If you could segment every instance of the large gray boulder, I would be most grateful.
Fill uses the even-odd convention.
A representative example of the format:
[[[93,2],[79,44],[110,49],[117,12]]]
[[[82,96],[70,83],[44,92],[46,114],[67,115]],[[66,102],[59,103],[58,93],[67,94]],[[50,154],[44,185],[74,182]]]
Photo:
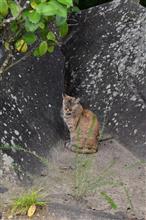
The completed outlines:
[[[0,82],[0,148],[4,149],[6,147],[13,148],[13,153],[10,149],[5,152],[13,157],[14,161],[20,166],[22,170],[30,172],[39,172],[41,163],[41,158],[46,158],[51,148],[60,144],[60,140],[64,139],[64,123],[61,115],[62,101],[62,97],[64,81],[64,57],[58,48],[52,55],[45,56],[39,59],[33,58],[29,58],[10,69],[8,73],[4,74],[3,78]],[[34,154],[38,154],[35,158]],[[40,161],[38,158],[39,155]]]
[[[107,131],[111,133],[141,159],[146,159],[146,37],[146,9],[130,0],[116,0],[114,1],[97,7],[82,11],[76,18],[78,22],[78,27],[72,30],[70,37],[65,41],[67,42],[64,48],[64,52],[66,57],[66,92],[73,96],[80,97],[81,101],[84,106],[93,110],[98,116],[101,122],[105,127]]]

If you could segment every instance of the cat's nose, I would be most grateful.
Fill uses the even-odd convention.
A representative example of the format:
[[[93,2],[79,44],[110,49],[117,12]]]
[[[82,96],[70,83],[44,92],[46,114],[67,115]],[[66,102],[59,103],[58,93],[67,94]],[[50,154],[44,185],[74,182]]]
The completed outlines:
[[[67,115],[71,115],[71,113],[69,109],[67,109],[66,112]]]

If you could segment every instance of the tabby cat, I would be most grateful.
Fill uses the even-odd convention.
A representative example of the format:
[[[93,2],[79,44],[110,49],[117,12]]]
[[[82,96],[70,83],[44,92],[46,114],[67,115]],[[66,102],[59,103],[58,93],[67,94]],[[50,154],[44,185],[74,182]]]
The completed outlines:
[[[66,95],[65,95],[63,99],[63,112],[64,120],[66,123],[68,127],[70,134],[70,139],[66,144],[67,147],[72,151],[80,153],[93,153],[97,152],[97,147],[99,135],[99,123],[97,118],[95,114],[91,111],[87,109],[84,109],[80,103],[78,97],[77,99],[73,97]]]

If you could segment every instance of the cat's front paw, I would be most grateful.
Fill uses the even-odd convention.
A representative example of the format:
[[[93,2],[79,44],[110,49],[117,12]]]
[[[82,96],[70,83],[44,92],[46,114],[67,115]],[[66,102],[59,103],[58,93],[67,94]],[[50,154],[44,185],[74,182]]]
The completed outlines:
[[[98,149],[96,148],[90,148],[82,147],[82,148],[75,145],[71,145],[70,148],[70,150],[76,153],[83,154],[91,154],[96,153]]]
[[[70,150],[71,150],[71,142],[72,141],[68,140],[66,141],[65,142],[64,147]]]

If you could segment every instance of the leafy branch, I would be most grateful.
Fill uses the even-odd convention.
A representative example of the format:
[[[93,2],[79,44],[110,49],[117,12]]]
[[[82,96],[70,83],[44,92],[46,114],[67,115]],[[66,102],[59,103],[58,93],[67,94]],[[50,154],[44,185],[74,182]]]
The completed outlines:
[[[3,73],[16,64],[21,61],[26,57],[30,55],[33,55],[37,57],[43,56],[47,53],[52,53],[58,43],[60,38],[65,36],[68,32],[68,22],[67,24],[68,15],[73,9],[73,0],[26,0],[28,1],[20,0],[0,0],[0,38],[2,42],[2,48],[4,51],[3,60],[0,67],[0,79],[2,79]]]

